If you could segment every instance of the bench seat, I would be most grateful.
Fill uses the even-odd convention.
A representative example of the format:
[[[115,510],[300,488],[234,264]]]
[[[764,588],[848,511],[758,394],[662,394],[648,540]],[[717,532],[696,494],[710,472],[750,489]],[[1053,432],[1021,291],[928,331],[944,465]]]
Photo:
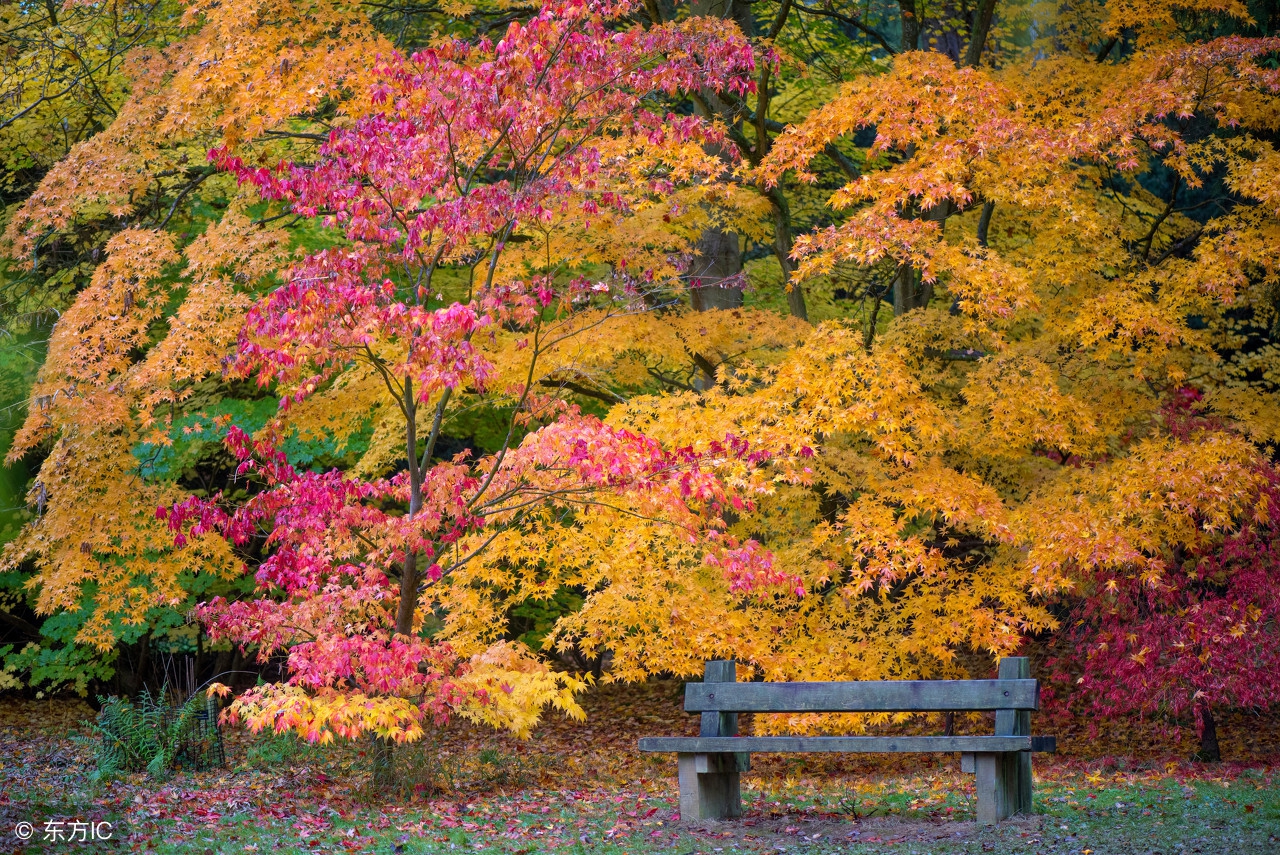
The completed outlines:
[[[649,737],[639,739],[639,750],[651,752],[701,753],[800,753],[823,752],[856,753],[935,753],[1042,752],[1055,752],[1056,736],[979,736],[807,736],[725,737]]]

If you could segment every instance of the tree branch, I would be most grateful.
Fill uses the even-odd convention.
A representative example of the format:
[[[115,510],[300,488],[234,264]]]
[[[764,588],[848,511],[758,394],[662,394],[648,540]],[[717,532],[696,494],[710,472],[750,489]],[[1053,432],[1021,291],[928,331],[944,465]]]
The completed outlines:
[[[798,11],[807,14],[831,18],[853,27],[871,37],[890,55],[897,55],[900,51],[892,47],[885,37],[875,29],[863,23],[859,19],[828,9],[810,7],[798,2],[794,7]]]

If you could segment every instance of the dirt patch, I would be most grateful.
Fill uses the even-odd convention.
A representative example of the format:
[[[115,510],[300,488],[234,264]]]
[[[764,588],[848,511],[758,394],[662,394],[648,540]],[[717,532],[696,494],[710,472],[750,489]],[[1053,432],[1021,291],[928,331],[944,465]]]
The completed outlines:
[[[963,842],[989,835],[990,828],[971,821],[922,818],[909,820],[895,817],[875,817],[856,819],[786,815],[748,815],[739,820],[689,822],[685,827],[689,833],[717,846],[740,844],[756,847],[810,845],[825,843],[935,843],[943,841]],[[1040,835],[1044,817],[1012,817],[998,826],[1004,836],[1033,837]]]

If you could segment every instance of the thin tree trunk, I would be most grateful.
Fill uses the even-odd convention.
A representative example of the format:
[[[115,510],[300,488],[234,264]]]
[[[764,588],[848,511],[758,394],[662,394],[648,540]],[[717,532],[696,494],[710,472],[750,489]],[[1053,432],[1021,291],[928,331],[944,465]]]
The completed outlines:
[[[768,194],[774,221],[774,253],[782,271],[784,287],[789,287],[786,293],[791,316],[807,321],[808,317],[804,291],[799,283],[792,281],[795,269],[791,259],[793,244],[789,207],[780,189],[775,187]]]
[[[385,792],[391,789],[395,781],[394,766],[394,757],[395,745],[394,741],[378,736],[373,736],[370,741],[369,753],[371,766],[371,783],[374,790],[380,792]]]
[[[136,696],[145,686],[149,675],[150,663],[150,633],[143,635],[139,641],[138,659],[125,683],[128,696]]]
[[[416,419],[417,407],[412,378],[405,376],[402,403],[406,414],[405,445],[410,487],[409,506],[406,519],[412,520],[421,509],[424,481],[417,450],[417,430]],[[402,565],[398,606],[394,628],[395,635],[413,635],[413,624],[419,597],[418,588],[420,578],[417,553],[407,548]],[[390,790],[394,783],[395,741],[379,736],[372,736],[370,748],[371,776],[372,787],[377,791]],[[422,463],[429,466],[429,460]]]
[[[990,201],[986,201],[983,205],[980,215],[977,232],[977,240],[980,246],[984,247],[988,247],[988,237],[990,224],[994,209],[994,202]]]
[[[899,0],[902,34],[900,50],[904,52],[918,49],[920,32],[920,21],[916,13],[915,0]]]
[[[695,247],[695,254],[690,272],[691,284],[691,304],[696,311],[741,307],[743,303],[743,291],[740,280],[743,269],[741,245],[738,234],[708,227],[701,236]],[[746,37],[753,36],[753,21],[749,5],[735,0],[695,0],[689,5],[692,16],[721,18],[735,21]],[[703,108],[702,99],[695,99],[695,111],[708,120],[716,118]],[[730,285],[721,285],[728,280]]]
[[[962,64],[963,67],[976,67],[980,62],[991,25],[995,6],[995,0],[980,0],[978,8],[975,12],[970,42]]]
[[[1216,723],[1209,705],[1206,701],[1200,700],[1197,705],[1197,713],[1201,727],[1200,746],[1197,759],[1204,762],[1219,762],[1221,758],[1220,748],[1217,735]]]
[[[197,648],[195,660],[193,666],[196,685],[202,684],[204,679],[203,674],[205,659],[205,649],[203,641],[203,628],[201,624],[196,624],[197,633],[196,644]]]
[[[895,318],[910,310],[927,307],[932,299],[934,289],[932,283],[924,281],[920,273],[907,263],[899,266],[893,285],[893,302]],[[940,230],[953,209],[950,201],[944,200],[918,217],[938,223]]]
[[[916,270],[909,264],[900,264],[893,281],[892,292],[892,297],[894,316],[899,317],[915,307],[915,292]]]
[[[415,397],[412,378],[406,376],[404,381],[403,404],[406,416],[406,460],[408,468],[410,487],[409,505],[406,518],[409,522],[418,514],[422,505],[424,479],[417,453],[417,428],[416,424],[417,402]],[[417,568],[417,554],[411,550],[406,550],[402,568],[399,603],[395,625],[395,633],[403,635],[411,635],[413,631],[413,621],[418,599],[419,574]]]

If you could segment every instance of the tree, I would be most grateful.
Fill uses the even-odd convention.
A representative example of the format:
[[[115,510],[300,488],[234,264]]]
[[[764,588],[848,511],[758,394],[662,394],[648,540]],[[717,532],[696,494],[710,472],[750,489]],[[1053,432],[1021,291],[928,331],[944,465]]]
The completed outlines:
[[[1057,654],[1049,664],[1058,683],[1054,698],[1064,701],[1064,711],[1087,718],[1095,730],[1099,719],[1149,715],[1175,727],[1190,718],[1200,739],[1199,760],[1221,760],[1214,709],[1265,710],[1280,702],[1280,566],[1280,508],[1276,471],[1266,467],[1252,513],[1236,531],[1221,532],[1198,551],[1175,550],[1169,570],[1156,580],[1145,580],[1133,573],[1104,573],[1085,579],[1055,647]],[[1224,430],[1222,423],[1198,414],[1201,394],[1188,388],[1166,411],[1173,432],[1186,435],[1196,430]]]
[[[219,149],[211,157],[299,215],[324,218],[345,240],[294,265],[285,283],[249,310],[234,370],[277,386],[282,418],[256,441],[237,429],[229,437],[242,474],[262,478],[262,489],[236,508],[194,497],[164,511],[181,544],[216,531],[245,546],[261,533],[267,555],[257,566],[258,598],[234,603],[216,598],[200,610],[214,635],[253,645],[261,658],[287,650],[291,678],[241,694],[230,709],[256,729],[269,725],[322,741],[368,733],[396,742],[420,737],[424,722],[454,711],[526,734],[546,703],[575,715],[576,678],[548,670],[517,643],[444,644],[428,637],[437,591],[499,539],[517,537],[526,551],[545,552],[561,529],[590,531],[632,519],[673,532],[689,556],[713,562],[731,586],[745,590],[795,586],[754,543],[723,535],[722,509],[739,489],[751,489],[755,452],[730,435],[705,451],[669,450],[633,432],[613,428],[540,391],[542,353],[621,313],[648,310],[671,286],[646,259],[654,249],[614,258],[603,279],[584,276],[597,236],[654,207],[670,211],[678,189],[720,173],[719,160],[703,150],[717,131],[698,119],[653,112],[651,99],[712,80],[730,91],[750,88],[751,49],[720,22],[700,18],[647,30],[611,31],[606,24],[627,7],[573,0],[548,6],[525,24],[512,23],[500,41],[448,41],[408,58],[392,56],[375,69],[371,115],[331,134],[314,166],[253,167]],[[324,388],[354,388],[371,380],[382,388],[385,413],[398,424],[393,475],[300,471],[275,446],[295,410]],[[505,412],[506,436],[494,454],[440,456],[440,441],[453,414],[480,405]],[[635,572],[634,561],[618,555],[615,573]],[[715,470],[733,473],[730,486]]]
[[[506,460],[558,412],[585,430],[591,413],[753,498],[723,515],[727,537],[761,543],[809,595],[734,583],[679,529],[637,513],[624,483],[614,506],[541,503],[484,529],[494,540],[422,591],[423,625],[461,661],[521,634],[517,611],[561,610],[542,638],[572,661],[609,656],[612,677],[699,673],[704,656],[732,656],[767,677],[878,678],[960,674],[971,656],[1008,653],[1093,595],[1099,580],[1132,578],[1152,589],[1249,522],[1280,427],[1275,384],[1275,72],[1266,64],[1275,44],[1238,4],[950,5],[769,2],[723,7],[757,51],[752,88],[718,92],[695,75],[641,99],[654,112],[711,117],[661,156],[635,129],[608,122],[593,145],[600,163],[550,193],[559,202],[501,235],[500,218],[472,233],[434,267],[394,256],[363,230],[386,226],[353,182],[341,206],[308,184],[366,156],[354,128],[417,108],[372,100],[372,93],[402,93],[407,66],[377,68],[393,46],[498,32],[538,10],[504,3],[437,14],[412,4],[277,3],[201,6],[126,65],[129,91],[114,120],[55,165],[9,220],[10,256],[35,263],[34,248],[75,243],[73,288],[34,275],[32,297],[133,331],[138,317],[94,296],[91,272],[127,245],[172,247],[174,260],[145,288],[166,303],[106,383],[136,469],[87,456],[82,478],[136,473],[145,485],[225,499],[225,512],[259,505],[270,528],[270,493],[298,489],[336,465],[336,484],[381,484],[360,502],[391,516],[408,469],[407,418],[379,370],[409,370],[408,332],[378,327],[363,361],[314,364],[354,333],[332,322],[298,332],[321,351],[287,352],[299,374],[261,363],[292,403],[264,435],[275,391],[221,373],[252,305],[248,355],[281,351],[265,292],[283,284],[272,272],[304,255],[282,286],[303,303],[348,281],[294,282],[335,273],[370,285],[380,276],[403,304],[419,271],[433,268],[422,311],[475,303],[476,324],[442,419],[433,459]],[[748,285],[742,308],[692,314],[679,287],[702,234],[742,234]],[[89,436],[94,409],[75,407],[65,348],[47,364],[24,460],[34,469],[64,436]],[[60,565],[44,556],[79,548],[68,524],[60,541],[31,538],[7,579],[35,578],[24,594],[33,605]],[[492,283],[522,283],[538,323],[567,334],[533,339],[508,302],[481,306],[496,244]],[[667,34],[690,10],[657,3],[606,26],[628,40],[636,27]],[[1175,431],[1163,413],[1190,386],[1222,427]],[[241,459],[209,440],[231,424],[286,451]],[[564,289],[578,275],[638,300],[636,312],[596,297],[565,309]],[[782,314],[782,275],[798,286],[816,326]],[[476,190],[499,195],[515,177],[505,161],[476,173]],[[414,409],[420,467],[437,405],[432,394]],[[102,543],[163,522],[113,516]],[[240,546],[254,566],[272,553],[260,535]],[[46,512],[76,495],[67,487],[31,500]],[[272,480],[235,475],[247,458]],[[430,211],[463,211],[449,193]],[[721,530],[713,507],[695,528]],[[729,433],[749,450],[726,453]],[[39,483],[55,483],[54,456]],[[487,365],[484,386],[465,376]],[[387,168],[404,160],[377,148]]]
[[[679,658],[681,632],[705,624],[731,639],[740,660],[770,677],[823,679],[931,676],[956,672],[958,651],[1012,652],[1030,635],[1057,629],[1051,598],[1070,598],[1100,574],[1129,574],[1149,586],[1165,578],[1176,554],[1200,553],[1251,518],[1253,499],[1271,471],[1263,451],[1275,438],[1276,395],[1267,374],[1275,352],[1266,333],[1276,272],[1266,253],[1277,226],[1270,187],[1259,181],[1277,154],[1263,135],[1277,127],[1276,72],[1265,63],[1276,40],[1230,38],[1192,44],[1152,37],[1150,48],[1101,70],[1094,54],[1067,48],[1052,59],[991,72],[965,68],[937,53],[903,52],[886,74],[856,80],[836,99],[775,141],[759,177],[767,183],[793,169],[800,178],[829,145],[864,131],[870,144],[865,172],[831,195],[843,221],[797,241],[799,277],[822,275],[841,265],[919,272],[932,297],[897,317],[886,333],[869,323],[859,336],[842,323],[820,325],[797,350],[753,366],[739,362],[719,369],[716,387],[620,403],[610,418],[668,443],[694,446],[729,431],[762,448],[811,448],[813,457],[772,461],[776,490],[733,524],[735,534],[759,538],[811,593],[800,601],[737,603],[714,588],[686,592],[656,577],[597,592],[558,636],[608,648],[636,629],[627,604],[645,601],[655,656],[625,659],[619,676],[638,678]],[[1193,377],[1208,414],[1232,424],[1234,431],[1172,430],[1160,414]],[[1145,183],[1165,182],[1162,200]],[[948,217],[916,216],[942,207]],[[1205,194],[1183,200],[1188,185]]]
[[[769,532],[763,542],[800,574],[816,598],[751,621],[775,639],[750,658],[768,675],[908,676],[945,671],[960,646],[1012,651],[1025,635],[1057,626],[1042,597],[1066,596],[1099,574],[1128,573],[1150,587],[1166,577],[1173,555],[1209,549],[1213,535],[1245,522],[1269,466],[1257,445],[1275,441],[1275,391],[1258,366],[1271,363],[1271,347],[1246,346],[1238,329],[1275,317],[1268,295],[1277,275],[1265,252],[1277,225],[1271,189],[1257,181],[1277,155],[1264,136],[1277,128],[1277,75],[1264,60],[1277,46],[1275,39],[1170,40],[1154,26],[1141,32],[1143,49],[1102,70],[1095,54],[1064,47],[1054,58],[992,71],[968,69],[937,53],[903,52],[887,74],[855,80],[840,96],[776,140],[759,174],[768,183],[792,169],[803,181],[817,178],[806,167],[835,141],[864,131],[871,142],[865,171],[830,196],[843,221],[797,240],[798,277],[822,275],[842,265],[918,270],[931,295],[900,315],[886,334],[870,323],[860,343],[835,326],[819,329],[802,350],[774,369],[722,371],[720,388],[696,405],[720,416],[713,424],[761,444],[760,432],[778,430],[816,451],[811,491],[779,493],[788,503],[760,502],[760,515],[744,517],[737,532]],[[1204,392],[1206,412],[1233,423],[1237,432],[1171,432],[1159,415],[1190,379]],[[695,405],[688,400],[634,403],[620,417],[667,441],[694,442],[698,427],[674,415]]]
[[[7,48],[25,51],[6,71],[18,109],[0,130],[15,158],[6,165],[4,303],[5,330],[38,339],[53,325],[52,343],[32,393],[11,403],[27,410],[24,430],[5,458],[11,465],[22,459],[35,474],[29,497],[34,518],[7,549],[0,581],[7,590],[3,612],[19,643],[10,659],[35,686],[71,685],[83,693],[117,677],[115,664],[134,660],[119,689],[130,691],[148,677],[149,647],[190,633],[186,614],[202,595],[231,591],[236,564],[204,563],[173,547],[171,534],[151,506],[219,487],[229,472],[218,452],[191,453],[214,420],[255,406],[254,393],[217,384],[252,294],[306,236],[258,223],[236,199],[235,181],[206,162],[208,147],[262,141],[278,153],[314,143],[315,127],[338,116],[372,55],[389,47],[364,17],[336,3],[258,4],[13,4],[5,7]],[[92,347],[110,348],[110,364],[82,376]],[[152,459],[167,455],[184,462],[158,475]],[[163,264],[152,264],[159,246],[168,248]],[[140,255],[148,258],[135,274],[127,269]],[[96,389],[87,402],[79,397],[89,384]],[[79,487],[98,484],[108,495]],[[99,587],[100,575],[117,581]]]
[[[39,572],[34,612],[59,617],[42,628],[42,638],[29,640],[16,661],[33,672],[33,680],[55,688],[68,683],[85,693],[90,680],[106,680],[117,642],[146,644],[148,634],[181,626],[185,619],[178,605],[195,606],[195,596],[235,576],[237,565],[222,538],[199,538],[179,549],[148,507],[177,500],[182,494],[170,485],[146,484],[138,477],[133,449],[142,436],[132,412],[138,396],[131,383],[144,376],[147,365],[136,363],[132,352],[146,341],[150,327],[164,309],[169,288],[162,271],[179,259],[170,238],[152,231],[125,231],[108,243],[108,260],[97,268],[90,286],[61,318],[51,339],[48,357],[32,389],[33,405],[9,452],[11,461],[51,436],[57,436],[30,493],[38,515],[4,550],[6,570],[33,561]],[[105,662],[86,661],[85,648],[107,658]]]

